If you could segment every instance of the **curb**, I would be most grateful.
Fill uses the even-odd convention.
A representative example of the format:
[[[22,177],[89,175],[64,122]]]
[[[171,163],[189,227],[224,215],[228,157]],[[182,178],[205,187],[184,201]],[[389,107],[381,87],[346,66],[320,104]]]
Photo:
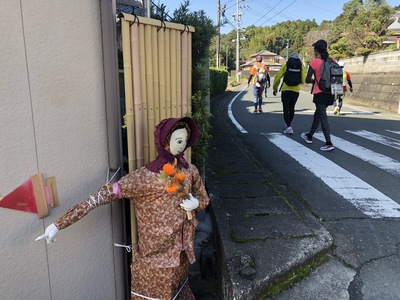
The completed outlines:
[[[210,211],[213,218],[217,260],[217,274],[221,299],[233,299],[237,300],[264,299],[268,296],[267,289],[283,276],[297,268],[308,264],[314,259],[330,250],[333,244],[333,237],[306,208],[302,200],[286,185],[282,179],[277,177],[273,170],[250,149],[234,131],[226,115],[226,106],[230,99],[228,94],[227,97],[218,97],[217,101],[212,101],[212,112],[214,116],[212,122],[214,139],[211,143],[208,162],[206,170],[207,187],[211,200]],[[257,189],[252,189],[247,182],[257,182]]]

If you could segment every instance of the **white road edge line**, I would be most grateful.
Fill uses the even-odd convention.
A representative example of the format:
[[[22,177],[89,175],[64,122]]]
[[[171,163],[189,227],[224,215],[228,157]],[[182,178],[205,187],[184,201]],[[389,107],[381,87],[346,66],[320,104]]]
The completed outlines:
[[[241,91],[232,99],[228,106],[228,115],[232,122],[241,133],[248,133],[237,121],[233,115],[232,108],[232,106],[237,97],[241,94],[246,87],[246,84]]]

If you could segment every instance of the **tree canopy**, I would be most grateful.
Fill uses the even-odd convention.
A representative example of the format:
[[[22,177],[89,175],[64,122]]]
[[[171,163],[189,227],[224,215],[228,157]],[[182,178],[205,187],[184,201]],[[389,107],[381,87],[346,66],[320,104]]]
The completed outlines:
[[[312,52],[312,43],[319,39],[325,39],[329,45],[329,52],[332,57],[339,58],[368,54],[374,52],[389,49],[384,43],[389,33],[386,28],[395,20],[395,12],[400,10],[400,6],[394,7],[388,6],[385,0],[350,0],[343,5],[342,13],[332,21],[324,21],[318,25],[315,20],[307,20],[285,21],[272,26],[260,27],[251,26],[244,29],[241,35],[246,38],[240,41],[240,60],[249,60],[251,55],[262,50],[267,50],[286,57],[286,53],[297,52],[303,55],[306,60],[310,60]],[[225,56],[221,55],[222,65],[226,65],[226,60],[228,57],[228,69],[234,69],[235,55],[235,47],[231,40],[236,39],[236,29],[220,37],[221,51],[228,50]],[[216,60],[211,58],[211,64]],[[215,54],[215,45],[212,49]]]

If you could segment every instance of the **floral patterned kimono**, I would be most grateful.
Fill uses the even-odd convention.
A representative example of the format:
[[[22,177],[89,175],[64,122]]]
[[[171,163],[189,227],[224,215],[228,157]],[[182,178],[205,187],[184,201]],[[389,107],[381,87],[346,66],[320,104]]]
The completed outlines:
[[[123,198],[131,199],[135,204],[138,227],[138,244],[134,250],[135,261],[131,266],[131,299],[160,299],[167,300],[174,299],[189,300],[195,298],[187,282],[189,265],[195,261],[194,248],[194,236],[197,223],[196,215],[194,211],[188,213],[179,206],[182,200],[178,192],[166,192],[166,182],[160,179],[160,172],[165,164],[175,162],[175,168],[177,172],[184,173],[183,185],[186,193],[191,193],[199,202],[199,206],[194,210],[198,211],[206,208],[209,203],[209,199],[197,168],[193,165],[186,162],[182,154],[174,156],[165,149],[165,143],[169,136],[174,125],[178,122],[185,122],[190,127],[190,135],[186,148],[191,146],[196,142],[198,135],[197,128],[193,120],[189,118],[173,118],[164,120],[155,129],[155,141],[159,156],[152,162],[126,175],[116,183],[107,185],[100,189],[98,193],[92,196],[86,201],[73,207],[69,210],[54,223],[58,229],[63,229],[82,218],[93,208]],[[190,213],[192,218],[187,217]]]

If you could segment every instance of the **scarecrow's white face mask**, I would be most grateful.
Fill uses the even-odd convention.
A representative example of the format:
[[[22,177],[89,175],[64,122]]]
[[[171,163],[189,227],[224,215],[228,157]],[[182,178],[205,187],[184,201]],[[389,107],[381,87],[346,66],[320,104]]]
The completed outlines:
[[[188,132],[186,128],[181,128],[176,130],[171,134],[170,143],[169,147],[171,154],[176,155],[180,154],[181,153],[185,150],[188,140]]]

